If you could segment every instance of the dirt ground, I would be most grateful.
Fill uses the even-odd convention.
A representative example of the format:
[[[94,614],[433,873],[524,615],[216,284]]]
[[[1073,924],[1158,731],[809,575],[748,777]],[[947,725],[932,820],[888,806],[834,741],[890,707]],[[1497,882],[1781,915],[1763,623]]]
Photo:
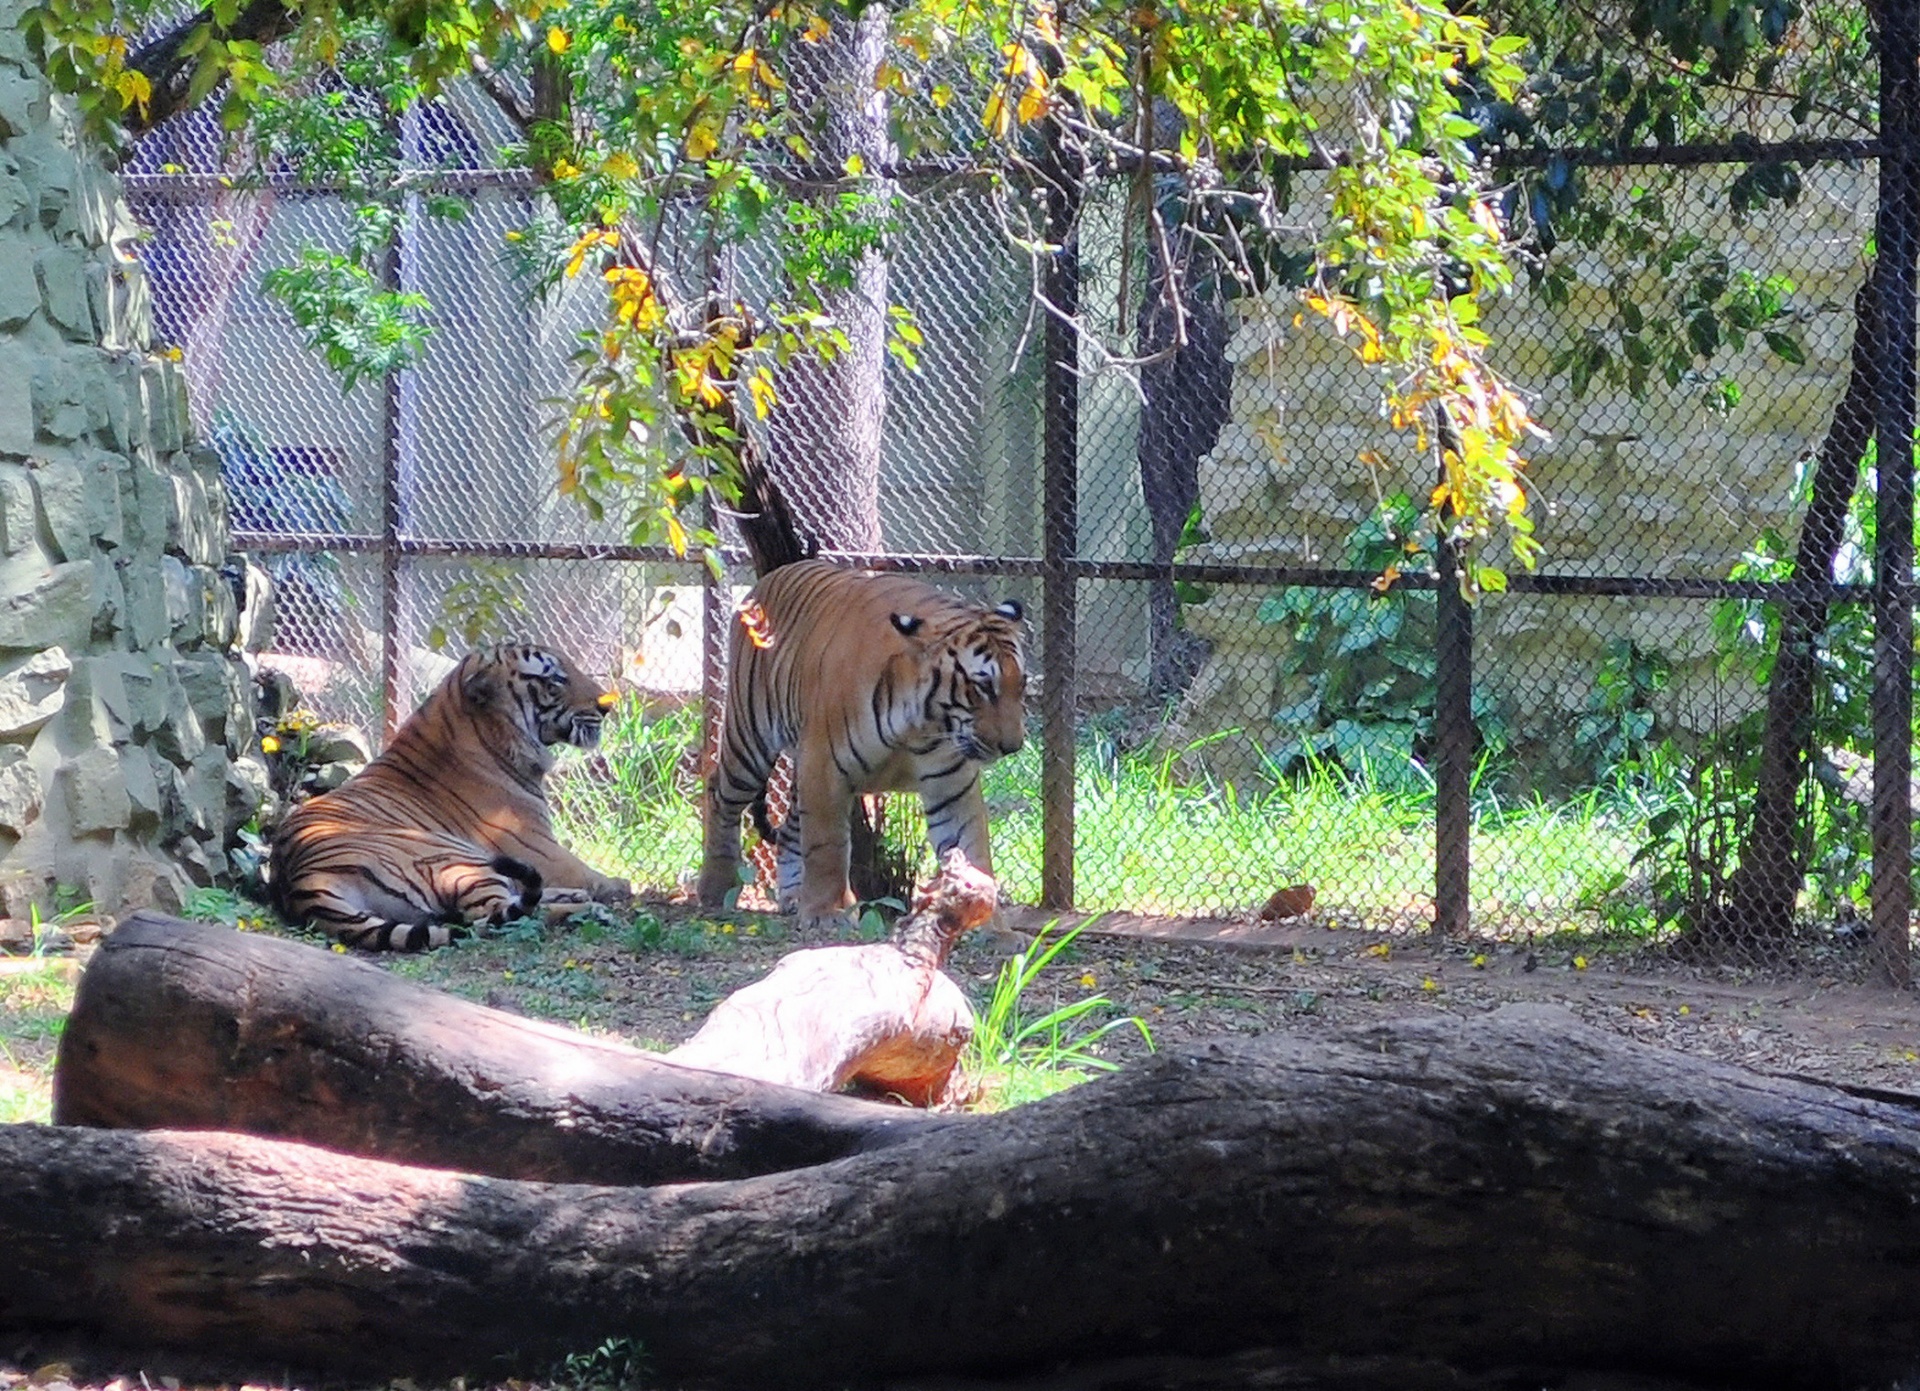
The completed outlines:
[[[1818,945],[1794,970],[1769,980],[1749,971],[1684,964],[1651,953],[1568,939],[1454,944],[1417,933],[1389,934],[1298,919],[1268,924],[1249,917],[1221,920],[1069,917],[1050,931],[1081,922],[1082,933],[1038,981],[1026,1000],[1028,1014],[1099,993],[1112,1003],[1105,1017],[1138,1016],[1161,1047],[1215,1035],[1318,1031],[1426,1011],[1478,1014],[1514,1001],[1555,1002],[1587,1022],[1639,1040],[1764,1069],[1857,1086],[1920,1092],[1920,993],[1867,985],[1863,953],[1841,939]],[[668,1047],[690,1035],[716,1001],[763,974],[785,952],[835,939],[802,940],[780,918],[747,914],[700,917],[684,906],[655,904],[633,924],[596,924],[538,932],[531,925],[427,955],[380,958],[395,973],[504,1009],[550,1018],[652,1047]],[[72,1359],[71,1351],[0,1344],[0,1391],[180,1391],[178,1381],[153,1371]],[[1056,919],[1033,910],[1006,909],[999,930],[970,935],[947,968],[979,1004],[985,1002],[1004,963]],[[15,1081],[44,1083],[57,1029],[15,1043]],[[513,1391],[623,1391],[584,1378],[509,1384]],[[1118,1062],[1148,1046],[1137,1029],[1123,1028],[1106,1035],[1102,1048]],[[51,975],[70,981],[86,948]],[[837,940],[870,938],[872,927],[846,931]],[[49,1004],[44,990],[33,1001],[43,1015]],[[248,918],[253,930],[285,930]],[[402,1380],[387,1391],[416,1391]]]
[[[1082,925],[1082,932],[1029,991],[1029,1014],[1098,993],[1112,1002],[1104,1017],[1138,1016],[1159,1046],[1222,1034],[1314,1031],[1431,1010],[1472,1014],[1517,1001],[1558,1003],[1587,1022],[1633,1038],[1764,1069],[1851,1084],[1920,1092],[1920,993],[1868,985],[1862,951],[1840,943],[1769,979],[1758,971],[1680,963],[1655,953],[1573,940],[1449,943],[1427,935],[1327,928],[1304,918],[1272,924],[1252,919],[1150,919],[1115,915],[1061,918],[1029,909],[1007,909],[999,931],[970,934],[949,962],[949,971],[981,1005],[1007,959],[1041,929]],[[485,1002],[621,1035],[645,1046],[670,1047],[692,1032],[716,1000],[763,974],[783,953],[832,939],[802,940],[777,917],[741,914],[706,919],[664,904],[656,939],[640,945],[616,932],[554,933],[548,940],[473,942],[431,957],[392,960],[392,970]],[[1130,1027],[1107,1034],[1101,1050],[1120,1061],[1147,1046]]]

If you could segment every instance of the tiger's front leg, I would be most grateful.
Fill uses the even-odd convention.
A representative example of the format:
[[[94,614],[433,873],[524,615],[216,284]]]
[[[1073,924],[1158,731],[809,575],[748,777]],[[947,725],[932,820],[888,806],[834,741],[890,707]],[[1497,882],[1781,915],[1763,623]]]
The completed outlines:
[[[970,761],[957,768],[920,777],[920,794],[928,825],[929,839],[936,861],[956,846],[962,850],[971,864],[989,875],[993,872],[987,810],[980,784],[979,765]]]
[[[725,906],[727,895],[739,885],[739,865],[741,857],[741,818],[744,806],[732,804],[716,786],[710,785],[705,799],[705,814],[703,826],[703,859],[697,887],[698,902],[703,908],[716,909]]]

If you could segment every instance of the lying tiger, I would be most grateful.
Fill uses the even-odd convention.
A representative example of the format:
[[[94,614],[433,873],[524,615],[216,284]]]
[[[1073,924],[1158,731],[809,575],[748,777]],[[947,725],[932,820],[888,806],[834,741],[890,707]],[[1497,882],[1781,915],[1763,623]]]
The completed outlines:
[[[992,872],[982,767],[1021,748],[1025,739],[1022,609],[1012,601],[991,608],[905,576],[857,572],[808,557],[771,480],[749,459],[742,525],[762,578],[740,607],[730,630],[728,692],[716,765],[709,781],[699,899],[704,906],[719,907],[738,882],[742,812],[752,810],[758,829],[776,842],[779,904],[812,927],[855,904],[849,881],[849,811],[856,795],[890,789],[919,792],[936,856],[958,846],[981,871]],[[776,833],[766,822],[766,787],[779,754],[793,751],[794,789],[791,808]]]
[[[594,902],[625,904],[632,895],[627,881],[600,875],[559,844],[551,828],[543,781],[552,763],[546,745],[597,746],[605,714],[618,698],[552,651],[524,644],[484,648],[468,654],[401,727],[383,752],[343,786],[294,808],[272,835],[270,885],[278,912],[291,921],[308,921],[347,945],[375,950],[442,946],[459,926],[495,925],[536,910],[562,915]]]

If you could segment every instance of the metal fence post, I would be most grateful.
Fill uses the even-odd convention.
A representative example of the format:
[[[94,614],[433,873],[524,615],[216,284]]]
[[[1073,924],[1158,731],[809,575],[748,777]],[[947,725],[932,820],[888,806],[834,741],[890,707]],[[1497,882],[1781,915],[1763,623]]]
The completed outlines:
[[[1462,556],[1447,532],[1448,509],[1438,517],[1435,661],[1434,769],[1435,785],[1435,932],[1446,937],[1465,937],[1470,923],[1471,823],[1471,768],[1475,742],[1472,709],[1473,612],[1461,589]],[[1436,411],[1436,439],[1442,450],[1459,448],[1451,427],[1443,415]]]
[[[1874,778],[1872,813],[1872,954],[1877,973],[1888,983],[1903,988],[1911,982],[1910,948],[1912,815],[1911,770],[1913,641],[1913,439],[1916,381],[1916,251],[1920,246],[1917,142],[1920,138],[1920,0],[1885,0],[1880,24],[1880,159],[1876,246],[1883,263],[1883,377],[1876,410],[1877,470],[1875,583]]]
[[[402,424],[401,380],[398,371],[389,371],[382,377],[381,476],[381,606],[382,748],[390,743],[399,723],[402,695],[400,625],[400,555],[401,505],[400,455]],[[395,222],[394,231],[381,257],[381,288],[389,292],[400,291],[402,276],[402,233],[406,220],[404,215]]]
[[[1047,242],[1054,248],[1045,272],[1043,291],[1051,306],[1044,335],[1043,520],[1042,630],[1045,679],[1042,690],[1042,906],[1069,909],[1074,901],[1074,764],[1077,693],[1077,581],[1072,565],[1077,553],[1078,469],[1078,334],[1074,323],[1080,298],[1077,227],[1082,191],[1081,173],[1070,166],[1056,134],[1046,165]]]

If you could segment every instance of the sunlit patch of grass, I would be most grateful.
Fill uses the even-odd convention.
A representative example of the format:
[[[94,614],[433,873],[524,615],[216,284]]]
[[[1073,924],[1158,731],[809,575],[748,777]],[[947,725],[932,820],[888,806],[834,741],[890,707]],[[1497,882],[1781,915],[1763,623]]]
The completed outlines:
[[[1427,918],[1434,884],[1435,807],[1432,783],[1418,765],[1382,777],[1320,761],[1287,778],[1256,777],[1244,785],[1180,771],[1190,750],[1119,752],[1083,747],[1076,766],[1074,896],[1082,910],[1188,914],[1258,907],[1276,888],[1299,882],[1314,886],[1318,915],[1335,914],[1356,922],[1377,922],[1396,915]],[[1593,927],[1593,905],[1628,876],[1646,817],[1629,798],[1594,790],[1558,802],[1532,797],[1508,806],[1477,784],[1473,804],[1474,895],[1491,915],[1526,914],[1538,923],[1560,926],[1583,912]],[[999,812],[993,827],[996,874],[1014,901],[1035,902],[1040,890],[1043,810],[1037,753],[1030,749],[987,770],[987,802]]]
[[[1152,1034],[1138,1017],[1107,1017],[1112,1005],[1104,994],[1084,994],[1042,1005],[1034,999],[1041,976],[1050,968],[1063,964],[1084,923],[1053,936],[1052,924],[1042,929],[1024,949],[1002,964],[991,994],[976,1017],[975,1031],[962,1064],[979,1085],[978,1109],[1002,1109],[1054,1094],[1118,1065],[1100,1054],[1100,1040],[1119,1029],[1135,1028],[1151,1049]],[[1093,989],[1092,977],[1082,976],[1078,982],[1082,989]]]
[[[685,772],[690,753],[699,747],[699,714],[695,707],[651,714],[637,701],[624,703],[607,722],[597,754],[563,760],[549,780],[548,797],[558,838],[583,859],[608,873],[622,874],[641,884],[671,887],[700,864],[702,834],[698,789]]]
[[[51,1078],[59,1039],[72,1004],[75,978],[71,962],[63,959],[0,961],[9,973],[0,975],[0,1123],[48,1122],[51,1112]]]

